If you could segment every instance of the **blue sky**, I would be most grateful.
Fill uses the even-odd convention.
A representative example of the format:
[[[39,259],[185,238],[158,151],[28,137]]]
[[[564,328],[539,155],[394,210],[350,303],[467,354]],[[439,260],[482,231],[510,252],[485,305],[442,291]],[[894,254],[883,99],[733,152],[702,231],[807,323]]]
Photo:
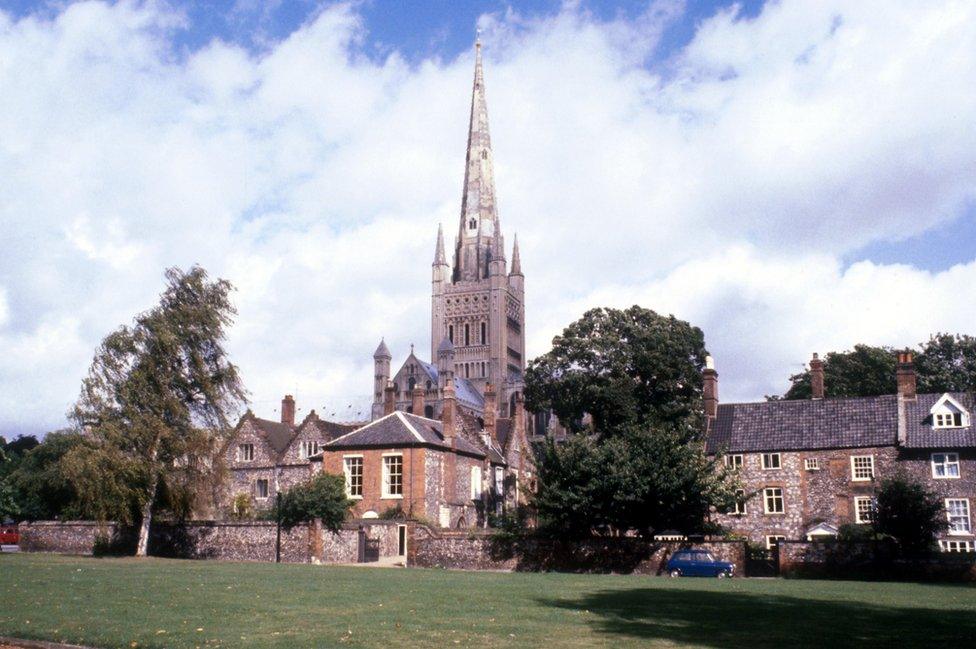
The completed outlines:
[[[384,335],[398,364],[413,344],[429,350],[429,266],[438,222],[450,233],[458,216],[475,29],[481,25],[501,224],[507,241],[518,231],[526,282],[528,355],[544,353],[552,337],[589,307],[640,304],[699,324],[720,371],[722,400],[747,400],[778,392],[811,355],[862,343],[914,345],[936,331],[972,332],[976,302],[976,7],[968,3],[829,0],[727,3],[672,0],[549,2],[310,2],[30,2],[8,0],[0,4],[0,215],[6,246],[0,270],[0,435],[60,427],[100,338],[155,301],[165,267],[198,263],[235,284],[239,316],[228,340],[258,413],[270,414],[284,392],[296,394],[300,408],[351,403],[371,390],[371,352]]]

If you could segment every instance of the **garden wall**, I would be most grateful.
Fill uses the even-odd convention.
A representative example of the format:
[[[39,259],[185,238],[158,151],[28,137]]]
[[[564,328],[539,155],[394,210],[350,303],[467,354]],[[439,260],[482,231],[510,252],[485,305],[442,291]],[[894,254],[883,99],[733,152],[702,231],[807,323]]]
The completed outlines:
[[[799,541],[779,541],[779,574],[788,577],[850,579],[915,580],[950,581],[976,581],[976,553],[951,553],[935,552],[927,557],[910,561],[898,558],[893,545],[885,542],[871,541],[849,541],[830,540],[813,542]]]
[[[120,536],[116,523],[99,523],[91,521],[41,521],[31,523],[23,522],[18,525],[19,536],[19,546],[22,552],[54,552],[70,554],[92,555],[98,539],[110,540]]]
[[[730,561],[736,565],[736,574],[741,575],[744,568],[746,545],[744,541],[674,542],[653,542],[627,537],[573,541],[537,539],[525,539],[509,542],[500,542],[486,535],[479,536],[468,533],[444,532],[439,533],[421,525],[412,525],[408,545],[408,566],[482,570],[541,571],[612,573],[626,573],[652,575],[664,574],[666,561],[674,551],[692,547],[709,551],[719,560]]]

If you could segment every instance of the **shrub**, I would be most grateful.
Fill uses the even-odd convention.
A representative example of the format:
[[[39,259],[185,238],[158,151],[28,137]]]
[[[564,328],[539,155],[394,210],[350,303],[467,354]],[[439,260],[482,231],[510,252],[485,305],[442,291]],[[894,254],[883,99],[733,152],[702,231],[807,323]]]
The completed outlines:
[[[403,520],[407,518],[407,516],[400,504],[396,504],[396,505],[389,507],[379,514],[379,519],[386,520]]]
[[[902,475],[883,481],[877,495],[874,528],[878,533],[893,538],[897,543],[902,554],[906,556],[917,556],[925,553],[930,549],[936,536],[947,529],[947,523],[941,499],[935,494],[928,491],[920,484]]]

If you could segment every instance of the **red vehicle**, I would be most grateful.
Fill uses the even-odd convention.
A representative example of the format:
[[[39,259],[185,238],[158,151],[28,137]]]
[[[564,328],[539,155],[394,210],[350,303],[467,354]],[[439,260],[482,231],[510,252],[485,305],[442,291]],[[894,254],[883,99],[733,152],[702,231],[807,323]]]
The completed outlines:
[[[0,545],[16,545],[19,541],[19,534],[17,526],[0,526]]]

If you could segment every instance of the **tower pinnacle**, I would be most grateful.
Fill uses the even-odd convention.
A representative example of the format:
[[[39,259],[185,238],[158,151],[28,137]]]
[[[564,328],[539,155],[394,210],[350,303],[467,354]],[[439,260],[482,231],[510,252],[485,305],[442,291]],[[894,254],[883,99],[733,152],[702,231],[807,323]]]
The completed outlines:
[[[435,266],[447,265],[444,245],[442,224],[438,224],[438,228],[437,239],[434,259],[433,264]]]
[[[514,236],[514,240],[512,257],[511,272],[512,275],[522,275],[520,263],[520,257],[517,233]]]

